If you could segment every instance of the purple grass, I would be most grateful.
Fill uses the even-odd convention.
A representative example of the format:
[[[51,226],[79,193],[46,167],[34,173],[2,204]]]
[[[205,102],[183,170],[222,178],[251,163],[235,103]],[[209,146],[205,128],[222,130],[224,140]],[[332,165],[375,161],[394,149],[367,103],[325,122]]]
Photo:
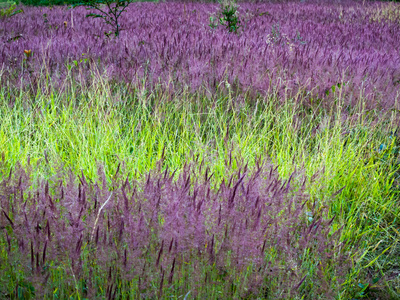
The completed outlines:
[[[164,280],[170,284],[185,280],[183,289],[196,286],[200,282],[223,285],[227,297],[232,291],[227,287],[236,286],[235,293],[247,297],[250,293],[259,295],[267,287],[273,295],[279,291],[288,297],[302,294],[310,284],[320,284],[321,288],[315,296],[330,295],[336,291],[344,281],[347,270],[351,267],[350,253],[346,243],[339,247],[340,230],[331,234],[332,219],[325,219],[323,213],[317,213],[316,208],[311,209],[314,217],[312,223],[307,220],[305,202],[307,198],[301,186],[294,194],[292,187],[298,174],[294,173],[286,182],[278,178],[277,168],[264,163],[251,173],[242,167],[232,177],[232,184],[226,185],[222,183],[213,190],[208,176],[197,176],[193,165],[187,165],[176,181],[163,172],[151,171],[142,182],[129,182],[127,178],[113,182],[111,187],[100,189],[107,183],[102,182],[90,184],[83,177],[70,178],[61,187],[58,180],[41,182],[36,193],[30,193],[29,174],[20,167],[16,168],[10,180],[4,179],[0,186],[0,204],[4,211],[0,218],[0,223],[13,228],[11,236],[5,235],[10,245],[8,259],[21,261],[21,267],[33,283],[41,286],[48,280],[50,272],[61,266],[68,266],[63,282],[74,287],[75,280],[94,280],[85,276],[95,273],[110,283],[105,296],[113,299],[118,293],[113,283],[138,280],[138,288],[148,295],[162,295]],[[151,290],[151,282],[157,278],[161,282],[158,290]],[[25,201],[23,206],[16,194],[23,194]],[[321,266],[324,270],[331,269],[330,275],[317,270]],[[59,199],[60,190],[64,190],[64,197]],[[11,206],[15,210],[10,217]],[[194,297],[198,292],[190,290]],[[99,168],[99,178],[103,177]],[[18,183],[22,176],[23,184]],[[94,209],[97,200],[100,204]],[[185,272],[191,276],[184,277]]]
[[[102,20],[85,18],[87,11],[81,7],[70,10],[66,7],[46,8],[24,7],[24,13],[0,22],[0,64],[2,68],[1,84],[12,83],[17,86],[23,84],[46,94],[46,89],[40,82],[40,75],[45,73],[51,77],[53,87],[63,88],[65,79],[71,77],[84,86],[96,72],[105,72],[111,81],[133,83],[137,87],[142,85],[142,79],[146,78],[145,87],[151,89],[159,85],[177,95],[186,89],[193,91],[204,90],[209,96],[218,88],[244,92],[277,93],[285,97],[304,98],[311,103],[330,102],[341,95],[346,105],[352,107],[360,100],[360,94],[366,102],[366,108],[392,109],[399,97],[400,75],[400,37],[396,33],[400,31],[399,14],[393,14],[391,19],[384,17],[383,11],[388,4],[369,1],[354,1],[346,0],[339,3],[325,2],[301,2],[253,4],[249,3],[240,3],[239,16],[243,25],[237,34],[229,33],[222,25],[213,30],[209,26],[209,15],[219,10],[219,4],[179,3],[133,3],[121,18],[122,27],[119,39],[111,39],[103,34],[110,30]],[[23,51],[31,49],[33,55],[27,59]]]

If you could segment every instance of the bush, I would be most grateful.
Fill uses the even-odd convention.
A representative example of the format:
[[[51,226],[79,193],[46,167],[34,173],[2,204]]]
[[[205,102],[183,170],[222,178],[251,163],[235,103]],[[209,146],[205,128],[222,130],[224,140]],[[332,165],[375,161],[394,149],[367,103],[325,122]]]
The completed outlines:
[[[236,1],[224,1],[220,2],[220,6],[221,5],[219,14],[218,19],[219,17],[219,24],[224,26],[231,32],[237,33],[237,31],[240,26],[241,21],[239,20],[238,13],[238,7],[239,7],[236,3]],[[215,18],[214,16],[210,16],[210,22],[209,26],[214,29],[218,26],[218,23],[215,23]]]

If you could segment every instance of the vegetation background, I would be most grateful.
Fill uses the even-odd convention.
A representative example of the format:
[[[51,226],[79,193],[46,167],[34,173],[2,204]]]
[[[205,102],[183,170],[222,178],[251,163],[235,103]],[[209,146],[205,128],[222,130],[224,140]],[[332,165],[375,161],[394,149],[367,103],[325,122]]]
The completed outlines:
[[[323,94],[334,102],[328,103],[300,91],[291,98],[272,91],[268,97],[236,90],[233,83],[222,82],[214,93],[196,93],[186,90],[174,94],[164,89],[147,90],[144,83],[136,86],[110,80],[97,69],[96,61],[85,58],[67,61],[65,65],[67,80],[55,83],[48,75],[46,61],[38,75],[30,69],[38,59],[30,49],[22,48],[19,54],[24,57],[15,69],[37,76],[25,86],[14,85],[11,77],[1,78],[0,131],[0,209],[0,297],[8,299],[48,298],[57,299],[171,298],[314,299],[400,299],[399,146],[398,127],[400,118],[397,106],[367,111],[362,101],[353,107],[344,106],[346,86],[335,82]],[[52,18],[53,7],[44,14],[39,9],[21,6],[35,14],[49,31],[68,32],[72,22]],[[370,11],[372,22],[397,19],[397,10]],[[56,6],[73,2],[21,2],[27,5]],[[105,47],[118,41],[106,33],[98,38]],[[271,39],[287,42],[275,25],[271,29]],[[4,40],[9,46],[23,37],[11,35]],[[89,69],[91,81],[87,82],[79,76]],[[269,220],[276,230],[264,232]],[[75,19],[86,24],[83,12]],[[255,11],[255,15],[261,16],[267,12]],[[191,17],[199,18],[194,8]],[[59,84],[63,90],[54,88],[53,84]],[[374,106],[373,100],[365,105]]]

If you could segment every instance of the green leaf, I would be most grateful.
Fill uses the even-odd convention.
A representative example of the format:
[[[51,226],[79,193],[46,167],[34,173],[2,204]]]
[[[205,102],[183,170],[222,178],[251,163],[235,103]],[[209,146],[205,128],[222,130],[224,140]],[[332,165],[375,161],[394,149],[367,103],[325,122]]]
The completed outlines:
[[[381,278],[382,277],[378,277],[374,278],[372,282],[374,283],[372,284],[376,284]]]

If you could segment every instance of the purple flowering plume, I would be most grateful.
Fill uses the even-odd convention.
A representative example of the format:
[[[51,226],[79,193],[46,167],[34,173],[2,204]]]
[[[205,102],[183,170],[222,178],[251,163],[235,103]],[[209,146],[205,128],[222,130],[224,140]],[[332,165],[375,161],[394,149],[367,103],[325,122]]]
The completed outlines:
[[[83,84],[88,83],[96,70],[111,80],[145,85],[149,90],[158,85],[176,94],[186,89],[192,92],[201,90],[209,95],[219,87],[237,92],[264,93],[277,93],[283,96],[302,97],[312,103],[331,103],[340,94],[347,108],[354,106],[362,97],[368,108],[392,109],[398,99],[400,83],[400,14],[395,13],[400,8],[394,4],[389,9],[385,3],[346,1],[337,3],[297,2],[260,4],[240,3],[237,13],[242,24],[237,34],[231,33],[222,26],[214,28],[210,26],[210,17],[220,9],[218,4],[180,3],[133,3],[121,18],[121,32],[119,38],[110,37],[108,25],[98,19],[85,18],[87,11],[81,7],[70,10],[66,7],[46,8],[25,7],[25,13],[0,21],[0,64],[2,68],[1,83],[25,84],[31,87],[38,86],[39,78],[45,74],[50,75],[53,86],[62,88],[65,78],[71,77]],[[32,55],[28,57],[23,50],[32,50]]]

